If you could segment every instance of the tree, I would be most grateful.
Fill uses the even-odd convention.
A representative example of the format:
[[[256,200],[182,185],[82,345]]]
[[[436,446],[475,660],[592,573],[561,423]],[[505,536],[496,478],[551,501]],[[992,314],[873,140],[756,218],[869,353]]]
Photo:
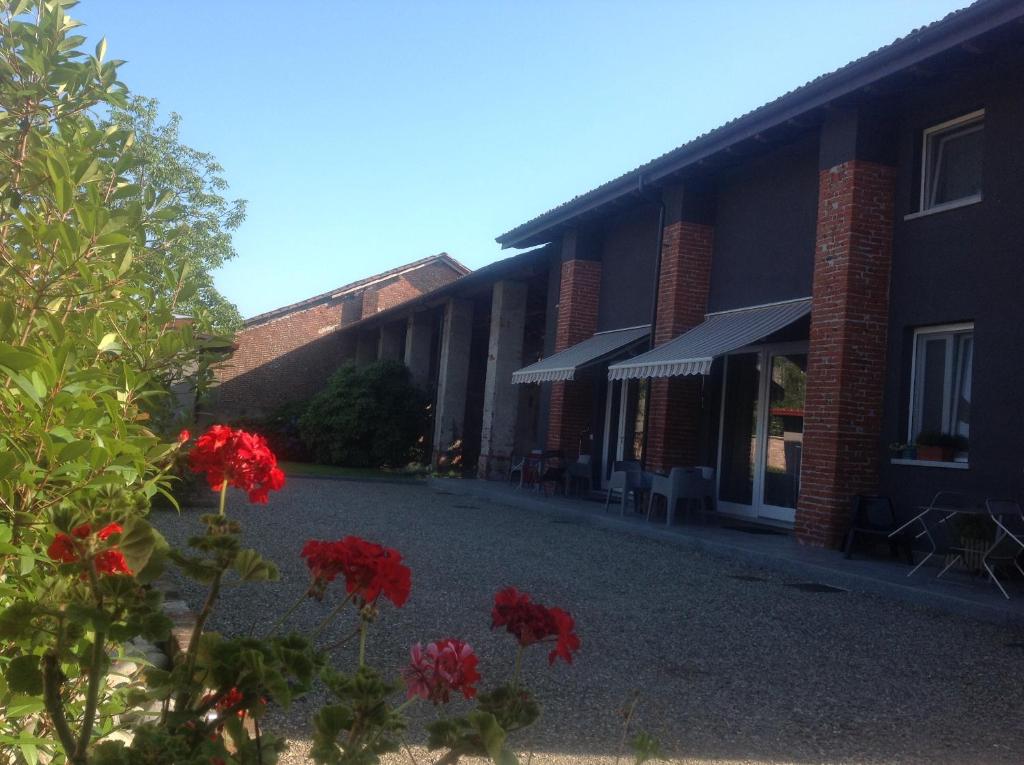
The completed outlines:
[[[231,235],[245,219],[247,201],[239,199],[229,200],[224,195],[228,188],[223,169],[214,156],[183,144],[180,138],[181,116],[173,111],[165,121],[160,122],[159,102],[155,99],[133,94],[121,106],[111,106],[109,124],[134,133],[135,142],[128,150],[133,165],[125,176],[151,199],[157,190],[174,195],[169,203],[180,209],[180,215],[166,221],[154,231],[161,240],[174,242],[163,254],[170,262],[153,262],[154,270],[168,266],[177,271],[188,265],[187,282],[194,292],[191,298],[182,302],[180,309],[190,316],[202,316],[220,331],[240,329],[241,317],[236,307],[214,287],[212,271],[237,255]]]

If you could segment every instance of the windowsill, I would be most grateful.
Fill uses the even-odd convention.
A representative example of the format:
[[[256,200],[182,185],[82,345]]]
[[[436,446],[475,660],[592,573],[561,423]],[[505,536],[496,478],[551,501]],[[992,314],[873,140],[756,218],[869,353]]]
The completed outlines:
[[[894,458],[890,460],[890,464],[899,465],[953,469],[964,470],[969,469],[969,462],[963,462],[909,459]]]
[[[907,221],[964,207],[973,205],[981,202],[983,198],[981,194],[977,194],[972,196],[934,206],[930,208],[905,215],[903,219]]]

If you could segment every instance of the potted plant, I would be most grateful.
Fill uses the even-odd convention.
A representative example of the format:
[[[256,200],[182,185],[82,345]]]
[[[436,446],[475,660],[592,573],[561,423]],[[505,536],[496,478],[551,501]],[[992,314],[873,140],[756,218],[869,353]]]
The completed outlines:
[[[897,442],[894,442],[889,445],[889,449],[892,455],[893,459],[899,459],[912,460],[916,458],[916,450],[915,445]]]
[[[936,431],[923,431],[916,437],[916,455],[918,460],[933,461],[951,461],[958,442],[956,437]]]

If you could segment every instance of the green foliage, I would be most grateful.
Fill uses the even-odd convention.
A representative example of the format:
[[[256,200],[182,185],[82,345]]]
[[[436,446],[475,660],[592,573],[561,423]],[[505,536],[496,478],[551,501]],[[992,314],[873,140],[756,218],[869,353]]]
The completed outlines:
[[[119,62],[105,60],[105,41],[87,54],[76,22],[65,13],[73,3],[21,1],[0,6],[0,640],[0,739],[17,747],[16,762],[85,760],[95,737],[110,731],[114,716],[130,708],[127,689],[112,690],[102,681],[109,667],[108,648],[138,636],[166,637],[168,628],[158,593],[143,586],[160,574],[168,546],[144,518],[153,495],[166,489],[165,468],[178,446],[164,436],[178,417],[170,387],[188,380],[205,386],[217,344],[203,320],[185,324],[174,318],[200,288],[179,259],[190,224],[161,178],[140,186],[141,161],[131,131],[100,122],[97,113],[128,107],[126,90],[117,77]],[[135,576],[101,575],[91,564],[104,543],[84,534],[84,563],[56,563],[46,553],[55,536],[87,523],[94,531],[115,520],[125,528],[117,541]]]
[[[312,399],[300,422],[302,436],[314,460],[321,463],[357,467],[403,466],[416,457],[417,444],[423,433],[426,414],[426,398],[413,384],[407,367],[398,361],[380,361],[364,366],[346,365],[333,376],[324,390]]]
[[[124,175],[145,195],[150,192],[168,196],[165,204],[176,208],[176,215],[155,219],[152,232],[155,240],[168,243],[161,256],[144,264],[155,276],[168,265],[177,273],[188,267],[186,282],[190,296],[178,301],[180,313],[202,318],[220,331],[241,329],[241,317],[236,307],[217,291],[213,284],[212,271],[238,255],[232,243],[232,233],[245,220],[246,204],[244,200],[228,200],[223,195],[229,189],[222,168],[213,155],[184,145],[180,138],[181,116],[173,112],[161,123],[158,100],[135,95],[126,99],[122,105],[112,104],[108,124],[136,136],[127,153],[131,162]]]

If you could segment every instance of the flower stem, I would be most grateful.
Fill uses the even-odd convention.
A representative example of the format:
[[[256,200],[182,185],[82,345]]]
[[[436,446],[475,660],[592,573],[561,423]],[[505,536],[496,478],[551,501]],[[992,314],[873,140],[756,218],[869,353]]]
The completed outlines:
[[[267,634],[267,637],[273,637],[284,623],[299,607],[308,597],[307,593],[303,591],[291,606],[272,626]]]
[[[521,670],[523,651],[524,650],[522,645],[518,645],[514,665],[514,670],[512,682],[513,691],[514,690],[518,689],[519,679]]]
[[[43,656],[42,663],[42,671],[44,692],[43,697],[46,709],[69,762],[73,762],[76,746],[74,736],[68,724],[66,717],[60,690],[61,676],[58,657],[50,652]]]
[[[221,485],[219,503],[219,514],[222,518],[226,513],[226,499],[228,484],[226,478]]]
[[[321,634],[323,631],[337,615],[349,602],[352,598],[352,594],[350,594],[333,609],[318,626],[310,637],[311,641]]]
[[[364,667],[365,661],[365,648],[367,631],[366,627],[367,623],[365,619],[361,619],[360,625],[359,646],[359,665],[360,669]]]

